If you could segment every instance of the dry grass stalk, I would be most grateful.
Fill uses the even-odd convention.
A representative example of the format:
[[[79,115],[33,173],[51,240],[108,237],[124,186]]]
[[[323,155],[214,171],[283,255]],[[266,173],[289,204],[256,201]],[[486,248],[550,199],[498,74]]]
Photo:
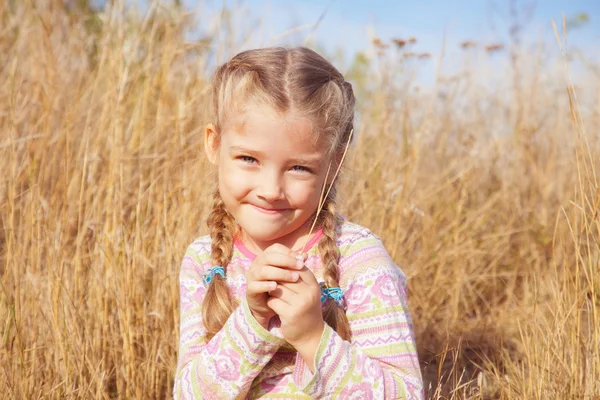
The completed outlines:
[[[328,179],[332,164],[330,163],[325,177],[321,192],[320,198],[318,204],[319,204],[316,212],[315,217],[308,234],[307,239],[302,249],[301,253],[304,253],[306,247],[318,220],[318,218],[333,186],[335,183],[346,156],[350,144],[353,136],[353,129],[350,133],[341,158],[338,165],[335,173],[330,183],[328,185]],[[327,192],[324,191],[327,187]]]

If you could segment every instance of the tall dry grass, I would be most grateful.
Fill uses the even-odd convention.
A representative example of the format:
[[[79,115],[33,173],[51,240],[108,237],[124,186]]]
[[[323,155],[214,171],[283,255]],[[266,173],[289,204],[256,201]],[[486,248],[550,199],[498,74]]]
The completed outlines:
[[[11,398],[162,398],[171,396],[178,341],[178,267],[187,245],[204,230],[212,182],[202,152],[202,129],[207,120],[206,109],[213,40],[191,43],[182,39],[188,16],[175,9],[153,6],[151,13],[141,18],[116,6],[97,16],[84,8],[57,2],[0,1],[0,337],[1,392]],[[598,79],[586,80],[583,92],[587,100],[577,105],[574,90],[565,91],[564,76],[548,73],[548,61],[532,54],[502,68],[500,79],[488,79],[500,57],[470,49],[463,71],[453,77],[441,76],[429,90],[415,91],[409,70],[419,67],[408,56],[397,58],[387,48],[379,57],[380,72],[362,76],[360,122],[356,128],[357,144],[349,156],[344,181],[345,216],[374,230],[409,277],[410,305],[429,398],[596,398],[600,396],[600,224]],[[492,56],[481,80],[474,67]]]

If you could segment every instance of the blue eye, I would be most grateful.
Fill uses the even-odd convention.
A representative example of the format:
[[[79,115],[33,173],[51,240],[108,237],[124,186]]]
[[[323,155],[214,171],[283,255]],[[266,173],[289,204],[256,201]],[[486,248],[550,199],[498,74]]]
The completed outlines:
[[[312,172],[309,168],[302,166],[297,165],[292,167],[292,170],[302,172],[307,172],[311,173]]]
[[[248,156],[240,156],[239,159],[245,163],[247,163],[251,164],[257,162],[257,161],[254,157]]]

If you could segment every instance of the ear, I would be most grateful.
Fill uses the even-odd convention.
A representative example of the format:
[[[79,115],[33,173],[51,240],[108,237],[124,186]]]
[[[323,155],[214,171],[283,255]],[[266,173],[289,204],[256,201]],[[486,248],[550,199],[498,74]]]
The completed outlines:
[[[216,128],[214,124],[211,123],[206,126],[205,131],[204,143],[205,145],[205,151],[210,163],[216,165],[218,162],[219,149],[220,141],[219,133]]]

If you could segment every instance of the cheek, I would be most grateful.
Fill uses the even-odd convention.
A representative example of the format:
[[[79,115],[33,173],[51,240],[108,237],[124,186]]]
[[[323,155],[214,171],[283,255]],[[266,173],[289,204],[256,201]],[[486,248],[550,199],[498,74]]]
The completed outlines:
[[[251,189],[250,179],[243,172],[227,163],[225,163],[219,166],[219,187],[223,197],[230,197],[238,199],[246,195]]]
[[[288,195],[292,204],[297,205],[305,205],[303,206],[317,209],[321,192],[316,183],[308,182],[293,182],[289,187]]]

